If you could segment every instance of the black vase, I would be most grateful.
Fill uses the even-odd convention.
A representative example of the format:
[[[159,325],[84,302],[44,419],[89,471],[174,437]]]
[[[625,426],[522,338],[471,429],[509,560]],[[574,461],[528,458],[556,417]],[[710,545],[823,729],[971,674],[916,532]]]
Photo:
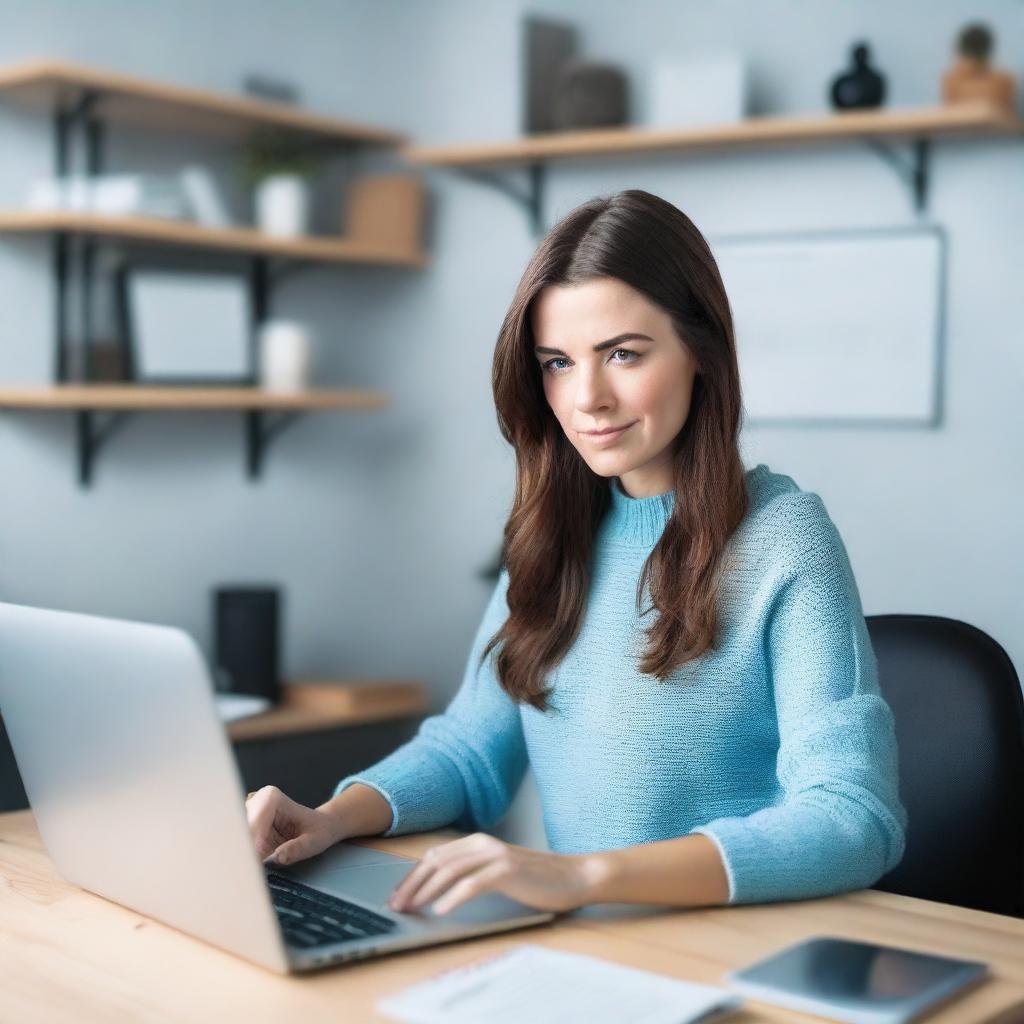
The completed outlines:
[[[852,68],[833,79],[830,94],[833,107],[837,109],[863,109],[879,107],[883,104],[886,90],[886,82],[884,76],[870,66],[870,53],[867,44],[860,43],[851,48]]]

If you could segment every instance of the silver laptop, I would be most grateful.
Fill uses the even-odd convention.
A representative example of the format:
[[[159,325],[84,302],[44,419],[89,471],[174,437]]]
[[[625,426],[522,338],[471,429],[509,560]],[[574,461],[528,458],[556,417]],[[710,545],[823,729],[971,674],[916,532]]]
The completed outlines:
[[[263,865],[253,846],[244,808],[244,789],[215,705],[212,681],[195,642],[180,629],[0,603],[0,708],[43,842],[61,875],[73,883],[277,972],[303,971],[351,960],[546,922],[554,917],[495,894],[483,894],[444,916],[392,912],[386,907],[387,896],[417,862],[353,844],[338,844],[318,856],[287,867]]]

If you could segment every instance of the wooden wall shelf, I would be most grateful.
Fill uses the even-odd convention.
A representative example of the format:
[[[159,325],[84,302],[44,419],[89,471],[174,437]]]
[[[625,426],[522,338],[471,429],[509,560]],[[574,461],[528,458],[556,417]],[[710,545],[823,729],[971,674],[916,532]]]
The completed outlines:
[[[244,414],[247,474],[251,480],[261,476],[268,446],[285,428],[309,411],[380,409],[390,404],[388,397],[380,393],[349,390],[320,390],[289,394],[272,392],[252,387],[224,388],[196,387],[154,387],[142,385],[61,384],[36,387],[0,387],[0,411],[74,411],[76,421],[78,477],[82,486],[90,486],[97,455],[128,416],[140,412],[179,411],[240,411]]]
[[[425,253],[404,251],[370,241],[339,236],[306,236],[299,238],[278,238],[252,228],[215,228],[193,223],[149,217],[101,215],[84,212],[9,210],[0,212],[0,233],[17,234],[47,234],[56,232],[156,245],[183,246],[195,249],[217,250],[247,255],[326,263],[369,263],[421,268],[427,265]]]
[[[294,733],[311,732],[404,717],[421,716],[427,712],[426,689],[422,683],[397,681],[355,681],[346,683],[300,682],[283,685],[282,704],[266,712],[230,723],[226,728],[232,741],[248,741]]]
[[[537,237],[546,231],[543,206],[547,167],[549,163],[600,157],[625,158],[642,155],[821,144],[849,141],[867,144],[894,168],[911,192],[916,212],[921,215],[927,207],[931,146],[935,139],[1022,138],[1024,123],[1015,113],[983,102],[931,107],[840,112],[828,115],[752,118],[734,123],[674,129],[630,127],[547,133],[490,143],[437,146],[407,145],[399,153],[411,163],[451,169],[499,189],[522,206]],[[525,190],[497,175],[494,168],[526,168],[530,176]],[[893,149],[893,144],[904,140],[912,144],[909,159]]]
[[[61,60],[35,59],[0,68],[0,96],[52,109],[73,98],[89,95],[96,96],[95,113],[104,120],[150,129],[181,131],[236,141],[255,130],[271,128],[325,144],[398,146],[407,140],[404,134],[305,110],[291,104],[159,82]]]
[[[271,317],[271,291],[286,269],[271,263],[363,264],[423,268],[427,256],[413,243],[328,235],[281,239],[249,227],[219,227],[148,216],[115,216],[68,210],[0,210],[0,235],[47,236],[52,246],[55,287],[54,344],[56,387],[0,387],[0,410],[71,410],[75,413],[79,482],[88,487],[97,453],[118,427],[133,413],[162,410],[241,410],[244,416],[249,479],[259,477],[269,442],[306,411],[372,409],[389,404],[385,396],[351,391],[309,391],[299,395],[282,395],[255,388],[173,387],[73,383],[73,376],[91,381],[96,251],[102,241],[140,248],[178,247],[198,252],[234,254],[244,259],[249,284],[251,317],[250,343],[253,366],[259,327]],[[71,174],[75,141],[83,147],[82,172],[91,178],[104,170],[105,133],[110,124],[212,136],[237,144],[263,129],[273,129],[298,146],[333,154],[371,146],[396,148],[408,140],[400,133],[308,111],[292,104],[163,83],[61,60],[35,59],[0,68],[0,100],[35,105],[51,116],[54,130],[54,173],[59,179]],[[81,346],[84,370],[71,371],[69,353],[73,344]],[[79,331],[71,330],[71,292],[77,283]]]
[[[431,147],[415,145],[404,146],[400,152],[410,162],[449,167],[508,165],[601,156],[623,156],[664,151],[680,151],[826,142],[867,137],[880,138],[1015,136],[1024,135],[1024,122],[1014,114],[988,104],[961,104],[935,107],[841,112],[829,115],[752,118],[734,123],[674,129],[627,127],[538,134],[504,142]]]
[[[287,394],[249,387],[227,388],[201,387],[154,387],[143,385],[66,384],[40,387],[0,387],[0,408],[14,409],[139,411],[257,410],[302,411],[340,409],[375,409],[387,406],[390,401],[385,394],[350,390],[318,390]]]

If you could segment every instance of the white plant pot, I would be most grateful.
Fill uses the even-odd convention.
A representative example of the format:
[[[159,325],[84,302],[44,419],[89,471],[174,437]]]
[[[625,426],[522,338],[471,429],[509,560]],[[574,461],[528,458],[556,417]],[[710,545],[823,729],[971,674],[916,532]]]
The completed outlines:
[[[288,393],[302,392],[308,388],[311,344],[309,332],[303,324],[284,320],[271,320],[263,324],[259,331],[259,376],[261,386],[266,390]]]
[[[266,177],[257,186],[255,192],[255,209],[257,226],[262,232],[280,237],[294,237],[308,233],[307,225],[309,202],[309,192],[307,184],[301,176],[289,174],[279,174]]]

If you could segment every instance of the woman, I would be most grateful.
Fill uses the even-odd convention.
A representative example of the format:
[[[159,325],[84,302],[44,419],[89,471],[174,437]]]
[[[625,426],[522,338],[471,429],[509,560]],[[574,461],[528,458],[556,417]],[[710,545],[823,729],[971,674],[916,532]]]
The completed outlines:
[[[730,308],[712,253],[692,222],[671,204],[640,190],[585,202],[551,230],[529,262],[501,329],[494,358],[493,384],[500,429],[518,457],[514,504],[505,529],[504,565],[472,647],[462,686],[446,711],[424,720],[416,737],[377,764],[340,782],[331,800],[315,809],[301,807],[272,786],[251,795],[247,811],[257,850],[283,864],[313,855],[344,837],[429,830],[452,824],[475,834],[433,847],[392,894],[393,910],[444,913],[484,891],[497,891],[536,908],[562,911],[601,901],[693,906],[807,898],[869,886],[900,861],[906,816],[897,794],[897,756],[891,712],[878,691],[876,664],[845,548],[819,497],[761,465],[744,473],[737,447],[741,400]],[[530,762],[537,780],[551,852],[513,846],[481,832],[504,815]]]

